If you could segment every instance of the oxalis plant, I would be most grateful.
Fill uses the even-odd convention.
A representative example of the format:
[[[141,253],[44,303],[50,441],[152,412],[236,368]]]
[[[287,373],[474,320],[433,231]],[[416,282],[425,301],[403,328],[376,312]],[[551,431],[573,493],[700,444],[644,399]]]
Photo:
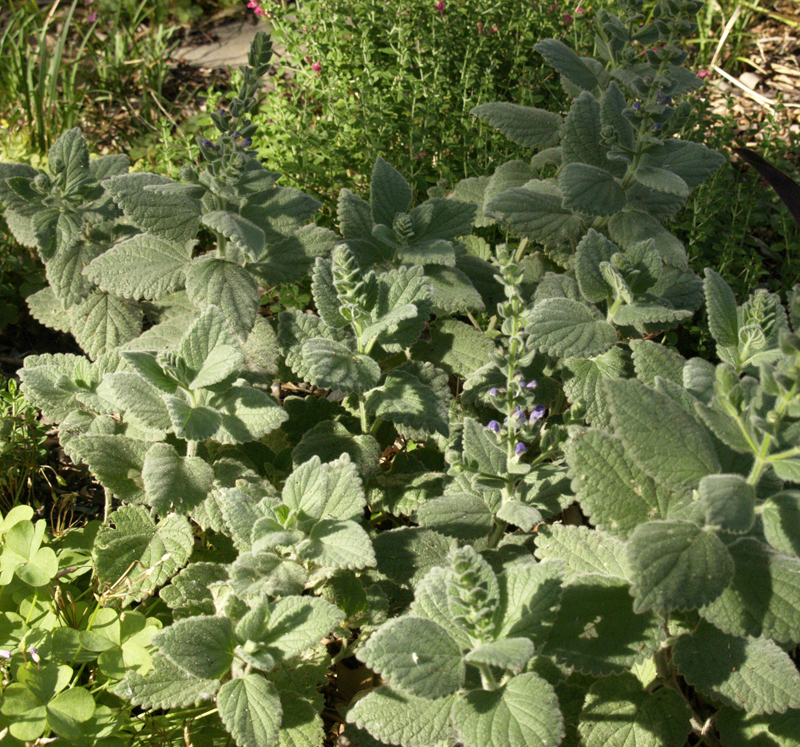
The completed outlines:
[[[314,203],[276,185],[249,152],[247,119],[268,60],[268,41],[258,36],[238,96],[215,119],[220,135],[202,145],[205,165],[186,167],[178,184],[150,175],[102,175],[104,159],[89,162],[81,136],[68,132],[54,147],[51,176],[4,164],[0,192],[12,230],[40,249],[52,284],[30,303],[34,314],[69,328],[89,355],[31,355],[20,374],[26,396],[57,424],[64,451],[87,466],[106,492],[106,514],[91,543],[92,594],[111,622],[137,612],[136,658],[97,659],[90,681],[111,705],[142,717],[144,736],[172,744],[234,741],[240,747],[325,742],[321,685],[339,682],[348,667],[368,667],[365,689],[341,710],[350,742],[413,747],[567,745],[794,745],[800,738],[800,677],[793,656],[800,639],[800,438],[800,285],[786,303],[762,290],[739,302],[717,272],[692,273],[683,247],[664,225],[694,187],[722,165],[724,157],[674,134],[697,78],[684,68],[680,39],[692,33],[698,2],[661,2],[645,25],[635,2],[596,17],[599,61],[579,57],[555,39],[535,45],[557,72],[573,102],[566,116],[504,103],[484,105],[474,113],[535,153],[417,204],[405,179],[382,158],[375,163],[369,200],[343,190],[339,206],[341,238],[308,224]],[[26,589],[3,600],[0,648],[9,652],[10,705],[0,708],[11,739],[26,740],[35,714],[38,735],[63,734],[63,704],[74,697],[86,724],[93,718],[86,696],[63,696],[67,647],[45,700],[28,696],[42,664],[31,660],[11,606],[33,593]],[[7,524],[1,581],[45,586],[70,561],[26,516]],[[284,277],[310,272],[314,312],[287,309],[273,321],[257,315],[259,289]],[[720,362],[685,358],[659,341],[704,303]],[[149,328],[118,336],[122,309],[137,309]],[[507,236],[495,247],[470,231],[496,224]],[[172,275],[156,258],[184,252]],[[76,301],[65,291],[78,276],[87,294]],[[89,299],[99,299],[104,316],[83,315]],[[57,634],[43,625],[40,652]],[[117,729],[114,744],[135,741]],[[59,267],[73,268],[64,286]]]

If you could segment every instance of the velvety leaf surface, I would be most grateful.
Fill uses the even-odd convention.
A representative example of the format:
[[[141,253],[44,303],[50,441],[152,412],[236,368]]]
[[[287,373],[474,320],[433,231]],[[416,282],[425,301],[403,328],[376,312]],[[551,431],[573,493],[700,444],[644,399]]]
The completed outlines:
[[[648,609],[662,610],[691,609],[700,607],[716,599],[732,581],[734,573],[734,563],[727,549],[715,533],[703,529],[692,523],[675,521],[653,521],[639,525],[629,538],[627,558],[632,572],[632,594],[636,597],[634,608],[638,613]]]
[[[227,673],[233,661],[233,653],[236,643],[232,622],[228,617],[208,616],[196,616],[179,620],[160,631],[153,637],[152,642],[170,661],[193,677],[204,679],[219,679]]]
[[[693,633],[681,636],[673,648],[673,659],[678,669],[688,682],[702,693],[750,713],[782,713],[791,708],[800,708],[800,674],[788,655],[769,639],[730,636],[707,623],[702,623]]]
[[[222,685],[217,695],[216,701],[221,719],[240,747],[270,747],[276,743],[282,715],[280,699],[274,685],[258,674],[248,674],[240,678],[231,680]]]
[[[588,428],[568,444],[567,451],[572,488],[592,523],[601,530],[626,539],[639,524],[650,520],[667,517],[670,504],[670,493],[646,475],[629,457],[621,441],[602,431]]]
[[[532,744],[554,747],[560,744],[564,736],[564,724],[555,692],[549,683],[531,672],[513,677],[502,689],[494,691],[473,690],[456,700],[452,713],[452,717],[459,736],[467,747],[528,747]]]
[[[191,528],[185,517],[172,514],[156,523],[143,506],[121,506],[110,516],[109,523],[100,529],[97,535],[93,552],[97,573],[102,584],[117,584],[122,577],[127,576],[127,580],[122,587],[124,603],[141,599],[166,582],[189,560],[194,544]]]
[[[615,432],[624,443],[626,451],[645,472],[666,486],[678,489],[696,484],[705,475],[721,471],[719,461],[711,438],[698,422],[667,396],[648,388],[637,380],[610,380],[605,383],[611,402]]]
[[[269,613],[268,630],[258,641],[277,660],[291,657],[299,654],[316,644],[336,626],[343,618],[342,612],[336,607],[323,599],[312,597],[287,596],[271,605]]]
[[[660,619],[652,613],[636,613],[630,595],[628,582],[623,578],[592,574],[583,574],[575,577],[564,587],[558,616],[545,645],[544,653],[555,656],[557,660],[582,672],[596,676],[619,674],[653,654],[661,640]]]
[[[142,329],[143,315],[139,306],[134,302],[100,291],[94,291],[83,302],[70,308],[70,329],[80,345],[93,360],[103,353],[115,349],[137,337]]]
[[[465,669],[460,648],[455,639],[441,626],[427,618],[403,617],[391,621],[380,628],[359,651],[359,658],[389,681],[396,688],[411,695],[432,699],[441,698],[455,693],[464,683]]]
[[[699,610],[702,616],[726,633],[742,636],[746,635],[767,637],[781,644],[795,644],[800,642],[800,561],[797,557],[775,553],[754,538],[745,537],[730,545],[728,551],[732,557],[735,567],[733,582],[712,602]]]
[[[580,574],[598,574],[629,578],[630,572],[625,554],[625,544],[619,540],[600,531],[581,526],[553,524],[538,530],[536,556],[541,559],[563,559],[566,571],[565,579],[570,580]]]
[[[211,488],[214,477],[212,467],[200,457],[181,457],[171,444],[157,443],[151,446],[145,457],[142,475],[148,502],[160,514],[166,514],[172,506],[181,513],[189,512],[206,498]]]
[[[559,128],[563,120],[560,115],[545,110],[502,102],[492,102],[477,106],[471,110],[470,114],[500,131],[515,143],[534,150],[540,150],[557,145],[559,141]]]
[[[664,687],[649,693],[632,674],[624,674],[600,679],[592,685],[580,716],[579,732],[586,747],[627,747],[632,744],[638,747],[682,747],[691,729],[690,721],[691,711],[679,693]]]
[[[586,358],[601,355],[617,342],[617,333],[612,325],[596,316],[584,304],[564,298],[551,298],[537,302],[530,314],[526,330],[529,335],[530,344],[550,355],[562,358]]]
[[[185,280],[184,272],[190,261],[190,252],[175,244],[148,234],[139,234],[116,245],[91,262],[84,271],[85,275],[102,289],[113,294],[133,299],[157,299],[179,288]]]
[[[432,700],[403,694],[387,685],[383,685],[357,701],[348,712],[347,719],[387,744],[401,744],[407,747],[431,747],[448,738],[452,734],[451,717],[456,696],[451,696]]]

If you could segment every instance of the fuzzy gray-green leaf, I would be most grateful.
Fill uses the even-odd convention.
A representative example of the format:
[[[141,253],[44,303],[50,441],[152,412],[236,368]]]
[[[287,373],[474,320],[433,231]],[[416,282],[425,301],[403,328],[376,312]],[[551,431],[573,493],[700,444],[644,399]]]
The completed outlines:
[[[575,266],[575,274],[582,296],[587,300],[594,302],[604,301],[611,295],[611,290],[600,269],[601,263],[610,261],[613,254],[618,251],[617,247],[604,236],[591,228],[576,247]]]
[[[667,518],[671,495],[666,489],[658,485],[640,469],[627,453],[621,441],[602,431],[587,429],[568,444],[567,453],[573,490],[577,495],[583,509],[598,529],[625,538],[640,524],[652,519]]]
[[[629,361],[623,350],[618,347],[613,347],[595,358],[574,358],[564,361],[564,366],[570,373],[564,384],[564,391],[573,403],[579,399],[586,405],[586,421],[596,427],[609,427],[611,419],[608,396],[602,382],[607,379],[622,377],[628,373],[630,366]]]
[[[800,708],[800,674],[788,654],[768,639],[726,635],[708,623],[702,622],[693,632],[680,637],[673,648],[673,661],[680,672],[690,684],[703,694],[750,713],[782,713],[791,708]]]
[[[185,280],[184,272],[190,262],[190,252],[155,235],[139,234],[116,245],[95,259],[86,267],[84,274],[103,290],[131,299],[158,299],[182,286]]]
[[[543,653],[555,656],[557,660],[582,672],[596,676],[619,674],[652,655],[661,640],[660,621],[658,616],[645,610],[638,611],[630,596],[629,583],[624,578],[593,574],[576,575],[564,586],[558,616],[545,645]]]
[[[739,341],[739,325],[736,300],[731,289],[719,274],[710,268],[705,268],[704,291],[708,316],[709,329],[717,344],[724,347],[737,345]]]
[[[86,463],[97,480],[121,499],[130,502],[140,501],[144,497],[141,473],[148,444],[144,442],[131,439],[121,435],[83,435],[70,440],[69,451],[72,458]]]
[[[433,699],[453,694],[464,684],[465,668],[458,644],[443,627],[425,618],[403,617],[388,622],[377,631],[359,651],[359,658],[390,682],[392,686],[411,695]]]
[[[456,701],[453,710],[453,720],[459,736],[465,747],[529,747],[534,744],[544,747],[555,747],[562,742],[564,735],[564,721],[555,691],[547,681],[532,673],[526,673],[514,677],[501,688],[493,691],[478,689],[472,690]]]
[[[225,675],[233,662],[233,653],[236,643],[232,621],[226,617],[210,616],[197,616],[179,620],[155,634],[152,640],[153,644],[174,664],[192,676],[204,679],[219,679]]]
[[[312,382],[319,387],[337,389],[347,392],[365,392],[377,384],[381,374],[379,365],[369,356],[355,352],[341,343],[323,338],[314,338],[303,343],[302,353],[310,372]]]
[[[201,221],[205,225],[225,237],[247,258],[252,261],[256,261],[264,251],[266,245],[264,232],[261,228],[245,218],[235,213],[223,210],[217,210],[203,215]]]
[[[125,677],[114,689],[115,694],[129,701],[134,705],[148,709],[155,708],[167,709],[188,706],[213,698],[220,686],[219,679],[205,679],[193,677],[157,651],[152,654],[152,667],[144,676],[134,669],[129,669]]]
[[[451,714],[456,699],[455,695],[434,700],[406,695],[386,685],[370,691],[364,698],[357,700],[347,713],[348,722],[367,730],[371,735],[387,744],[401,744],[407,747],[440,747],[452,735]]]
[[[698,488],[699,498],[704,508],[707,525],[717,526],[727,532],[742,533],[749,531],[755,520],[754,512],[756,496],[754,488],[741,475],[727,474],[705,476],[700,482]]]
[[[562,205],[562,195],[557,186],[547,182],[529,182],[525,187],[509,189],[491,201],[485,208],[487,214],[497,218],[502,222],[517,236],[540,242],[548,246],[571,241],[577,242],[583,233],[584,225],[583,219]]]
[[[789,555],[800,556],[800,492],[792,490],[787,490],[771,496],[760,508],[764,531],[767,542],[778,551]]]
[[[598,574],[629,578],[630,572],[625,554],[625,545],[621,540],[584,526],[576,526],[553,524],[538,530],[536,556],[540,559],[562,559],[565,564],[567,581],[580,574]]]
[[[581,743],[587,747],[627,747],[632,744],[638,747],[683,747],[691,728],[691,711],[681,695],[672,689],[662,687],[654,692],[645,689],[637,678],[629,673],[600,679],[592,685],[580,715],[579,731],[581,735]]]
[[[109,523],[101,528],[96,537],[93,553],[97,574],[101,584],[106,585],[117,584],[121,578],[128,577],[122,593],[122,605],[143,599],[174,576],[188,561],[194,546],[194,540],[189,522],[182,516],[171,514],[156,524],[144,506],[122,506],[110,516]]]
[[[205,500],[211,488],[214,476],[212,468],[201,458],[188,456],[183,458],[170,443],[154,443],[145,456],[142,477],[148,502],[161,515],[166,514],[173,505],[181,513],[191,513],[191,509]]]
[[[69,309],[70,328],[78,342],[91,358],[96,358],[103,353],[115,349],[137,337],[142,329],[143,315],[139,305],[134,302],[100,291],[94,291],[83,302]]]
[[[278,743],[279,729],[283,713],[279,696],[275,686],[260,674],[250,673],[242,677],[228,681],[221,687],[217,695],[217,706],[221,720],[240,747],[271,747]]]
[[[548,64],[565,77],[572,83],[585,91],[593,91],[600,84],[591,70],[572,49],[562,42],[555,39],[544,39],[534,45],[534,49],[544,57]]]
[[[546,110],[503,102],[492,102],[477,106],[470,111],[471,115],[485,122],[499,131],[515,143],[534,150],[540,150],[557,145],[560,141],[559,128],[563,121],[561,116]]]
[[[157,235],[166,240],[181,244],[195,238],[199,229],[201,209],[200,201],[176,192],[167,193],[150,190],[149,186],[165,185],[175,183],[165,177],[149,173],[134,173],[114,176],[104,181],[103,186],[126,215],[140,230]]]
[[[649,609],[662,610],[676,610],[695,609],[711,602],[720,595],[734,578],[734,562],[725,546],[714,532],[707,531],[690,522],[670,521],[653,521],[639,525],[628,540],[628,559],[631,569],[633,582],[631,590],[635,597],[634,609],[639,613]]]
[[[734,581],[712,603],[700,609],[700,614],[719,629],[732,635],[748,635],[769,638],[783,645],[796,645],[800,640],[800,560],[795,556],[776,553],[754,538],[745,537],[730,545],[729,550],[735,565]]]
[[[397,424],[447,436],[449,432],[449,420],[447,406],[434,390],[408,371],[394,371],[387,374],[381,386],[368,392],[366,396],[365,404],[368,410],[379,417]]]
[[[703,477],[720,471],[720,465],[712,439],[705,429],[679,405],[665,395],[648,388],[637,380],[608,380],[605,385],[610,398],[616,435],[623,441],[627,452],[645,472],[664,485],[677,489],[695,485]]]
[[[683,384],[682,372],[686,362],[684,358],[670,347],[648,340],[631,340],[629,344],[631,348],[633,363],[637,378],[645,384],[652,385],[657,375],[681,385]]]
[[[529,335],[529,344],[551,355],[562,358],[587,358],[600,355],[612,347],[617,341],[617,333],[613,326],[597,316],[584,304],[564,298],[549,298],[537,303],[529,315],[526,330]]]
[[[594,216],[610,216],[622,210],[626,203],[625,193],[616,178],[607,169],[584,163],[569,163],[564,166],[559,177],[559,184],[563,197],[562,206],[570,210]]]
[[[206,255],[194,261],[186,271],[186,287],[190,300],[201,309],[213,305],[220,308],[232,329],[244,340],[253,328],[258,310],[260,298],[256,282],[248,272],[238,265]]]
[[[395,214],[407,211],[411,204],[412,198],[412,193],[408,184],[401,174],[386,161],[379,156],[376,160],[373,170],[370,192],[370,202],[373,222],[391,227]]]
[[[562,138],[561,147],[564,166],[577,163],[608,171],[613,170],[613,163],[606,158],[605,149],[601,143],[601,130],[602,126],[600,105],[590,93],[584,91],[572,101],[568,115],[562,126]]]

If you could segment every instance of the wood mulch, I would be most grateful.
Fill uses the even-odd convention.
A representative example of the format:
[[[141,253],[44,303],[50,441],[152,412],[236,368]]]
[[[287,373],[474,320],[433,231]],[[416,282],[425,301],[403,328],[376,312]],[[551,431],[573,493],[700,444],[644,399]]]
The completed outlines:
[[[791,144],[800,142],[800,8],[794,0],[778,0],[768,15],[763,15],[750,30],[751,39],[745,53],[740,56],[740,68],[735,75],[725,71],[719,65],[719,55],[715,56],[708,70],[710,74],[709,98],[714,114],[732,116],[736,123],[736,144],[757,150],[764,137],[776,137]],[[800,152],[792,155],[796,165],[800,166]],[[737,6],[737,12],[742,11],[742,6]],[[728,108],[730,99],[733,108]],[[722,37],[724,50],[724,31]]]

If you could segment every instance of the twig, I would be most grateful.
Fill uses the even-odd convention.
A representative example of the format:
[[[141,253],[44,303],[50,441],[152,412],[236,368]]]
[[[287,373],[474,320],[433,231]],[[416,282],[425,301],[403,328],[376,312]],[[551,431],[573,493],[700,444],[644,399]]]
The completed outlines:
[[[759,94],[733,76],[732,76],[716,65],[712,65],[712,69],[731,83],[739,88],[749,97],[766,108],[774,115],[775,111],[770,100]]]
[[[733,26],[741,13],[742,9],[742,5],[738,5],[726,24],[724,28],[720,39],[711,61],[711,66],[715,67],[720,53]]]

